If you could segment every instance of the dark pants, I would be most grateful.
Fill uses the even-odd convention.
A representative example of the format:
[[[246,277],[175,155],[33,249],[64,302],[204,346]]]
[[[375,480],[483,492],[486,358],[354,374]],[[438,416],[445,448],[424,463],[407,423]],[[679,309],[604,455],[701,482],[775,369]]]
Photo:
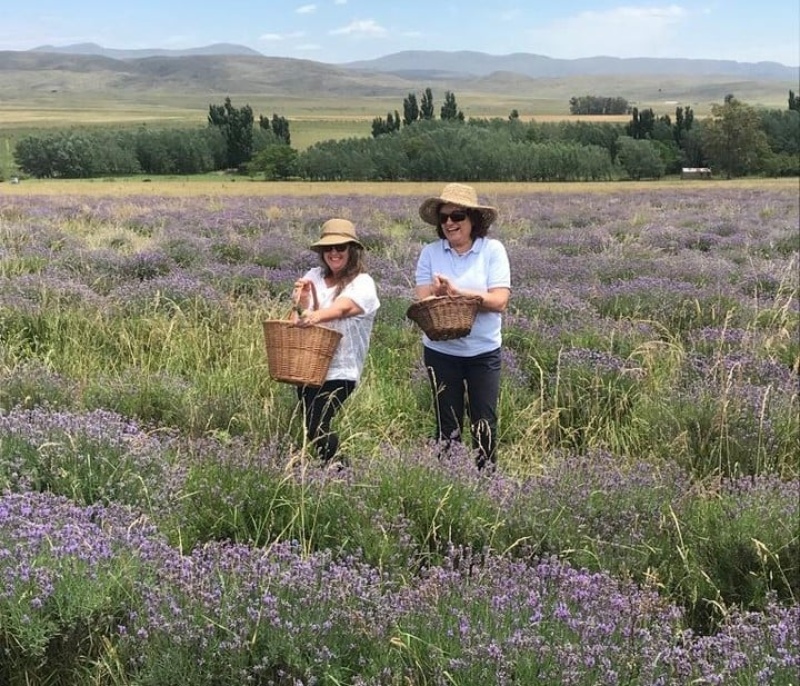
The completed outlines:
[[[335,458],[339,447],[338,435],[331,430],[332,421],[336,413],[354,390],[356,383],[351,380],[332,380],[324,382],[322,386],[302,386],[297,389],[298,397],[302,408],[307,439],[312,443],[320,459],[324,462],[329,462]]]
[[[496,463],[497,423],[497,407],[499,396],[501,364],[500,349],[472,357],[460,357],[443,354],[424,347],[424,360],[432,385],[437,424],[436,439],[442,441],[461,441],[462,428],[465,408],[469,417],[473,448],[478,450],[478,467]]]

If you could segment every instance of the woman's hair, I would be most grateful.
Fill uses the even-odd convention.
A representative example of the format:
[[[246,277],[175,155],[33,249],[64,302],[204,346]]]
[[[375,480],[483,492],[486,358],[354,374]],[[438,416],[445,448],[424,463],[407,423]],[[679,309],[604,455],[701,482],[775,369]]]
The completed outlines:
[[[352,242],[348,242],[348,259],[346,264],[339,274],[336,282],[335,295],[338,296],[346,285],[350,283],[355,277],[365,271],[364,256],[364,249],[359,244]],[[325,261],[323,251],[317,251],[323,276],[325,278],[333,277],[333,273],[329,266]]]
[[[471,238],[474,240],[478,238],[485,237],[488,233],[488,226],[485,226],[483,220],[483,215],[478,211],[468,208],[463,208],[467,214],[471,221],[472,228],[471,231]],[[445,239],[445,234],[440,222],[436,228],[437,234],[440,239]]]

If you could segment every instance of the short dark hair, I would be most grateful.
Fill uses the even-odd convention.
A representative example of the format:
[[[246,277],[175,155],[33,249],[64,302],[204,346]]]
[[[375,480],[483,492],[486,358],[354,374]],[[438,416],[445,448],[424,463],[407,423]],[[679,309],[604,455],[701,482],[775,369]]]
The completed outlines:
[[[488,226],[485,226],[483,220],[483,216],[481,212],[470,208],[463,208],[470,219],[472,228],[471,231],[471,238],[474,240],[478,238],[485,237],[488,233]],[[440,239],[445,239],[445,235],[440,222],[436,228],[437,234]],[[441,203],[437,208],[437,215],[442,205]]]

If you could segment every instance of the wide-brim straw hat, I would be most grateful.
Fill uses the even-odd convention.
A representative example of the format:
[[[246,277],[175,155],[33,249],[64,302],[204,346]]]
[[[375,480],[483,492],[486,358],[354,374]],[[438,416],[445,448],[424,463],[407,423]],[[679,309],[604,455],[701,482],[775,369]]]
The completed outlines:
[[[323,223],[321,230],[321,237],[315,242],[311,244],[310,248],[315,251],[325,246],[335,245],[339,245],[347,243],[354,243],[363,248],[363,244],[358,240],[354,224],[348,220],[339,218],[332,218]]]
[[[440,196],[428,198],[421,203],[419,210],[419,215],[425,222],[434,226],[439,226],[439,208],[445,204],[451,204],[479,212],[483,220],[483,227],[488,228],[497,218],[498,212],[495,207],[479,204],[476,189],[468,185],[456,183],[452,183],[445,186]]]

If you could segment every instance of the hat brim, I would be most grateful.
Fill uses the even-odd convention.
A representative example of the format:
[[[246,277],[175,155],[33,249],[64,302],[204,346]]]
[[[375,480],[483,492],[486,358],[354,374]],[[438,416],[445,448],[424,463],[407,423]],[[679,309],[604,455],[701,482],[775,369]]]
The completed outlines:
[[[339,245],[351,243],[355,244],[364,249],[364,245],[357,239],[349,235],[341,234],[327,234],[312,244],[311,244],[310,248],[315,251],[323,247],[333,245]]]
[[[419,214],[422,220],[433,226],[439,226],[439,222],[438,217],[439,209],[443,204],[450,203],[469,210],[477,212],[481,215],[484,227],[487,228],[497,219],[498,213],[497,209],[491,206],[467,205],[461,203],[457,203],[438,197],[432,197],[424,200],[419,209]]]

